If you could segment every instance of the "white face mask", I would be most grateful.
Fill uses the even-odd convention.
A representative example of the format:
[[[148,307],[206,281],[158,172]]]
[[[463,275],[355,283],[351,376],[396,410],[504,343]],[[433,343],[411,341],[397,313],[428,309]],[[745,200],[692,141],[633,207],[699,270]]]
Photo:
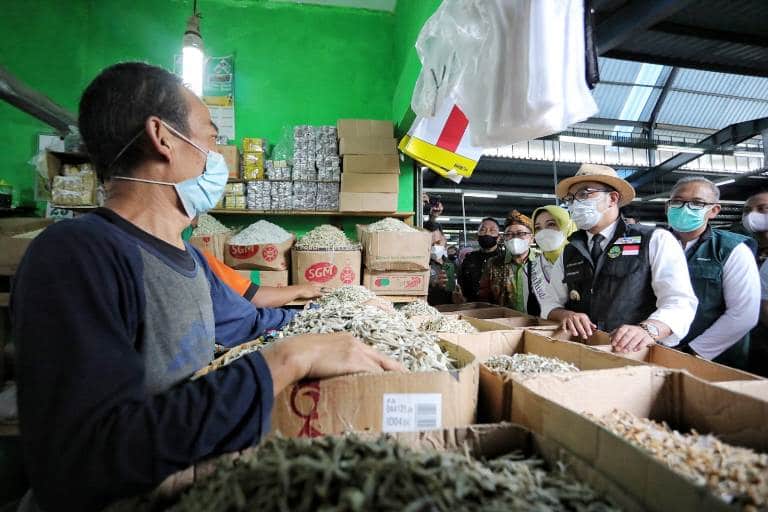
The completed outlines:
[[[546,252],[554,251],[560,248],[565,241],[565,235],[560,231],[552,229],[544,229],[535,234],[535,238],[536,242],[541,249]]]
[[[599,197],[592,199],[587,199],[583,201],[576,201],[568,207],[568,209],[572,219],[578,228],[582,230],[589,230],[600,222],[603,212],[600,210],[598,205],[600,201]]]
[[[513,255],[521,255],[528,251],[530,245],[528,241],[524,239],[518,238],[513,238],[513,239],[505,241],[505,247],[508,252]]]
[[[756,211],[752,211],[747,214],[744,214],[742,218],[742,223],[745,229],[753,233],[768,232],[768,213],[761,213]]]
[[[440,245],[433,245],[431,248],[431,256],[434,260],[439,262],[443,260],[447,255],[447,251],[445,247]]]

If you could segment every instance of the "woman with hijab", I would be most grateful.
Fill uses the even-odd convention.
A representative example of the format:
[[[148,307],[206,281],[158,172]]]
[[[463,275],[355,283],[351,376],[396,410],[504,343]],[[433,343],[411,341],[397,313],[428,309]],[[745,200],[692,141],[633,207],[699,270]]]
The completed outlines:
[[[568,243],[568,237],[577,229],[566,209],[553,205],[548,205],[536,209],[533,214],[534,232],[534,237],[536,244],[541,251],[536,259],[536,265],[540,271],[542,277],[548,284],[552,268]]]

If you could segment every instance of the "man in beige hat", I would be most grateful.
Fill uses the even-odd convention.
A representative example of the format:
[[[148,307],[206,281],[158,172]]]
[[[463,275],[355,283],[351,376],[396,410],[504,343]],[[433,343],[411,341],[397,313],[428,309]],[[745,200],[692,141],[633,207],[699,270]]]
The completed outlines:
[[[587,338],[597,329],[610,332],[614,350],[622,352],[636,351],[645,346],[658,342],[671,346],[676,345],[685,337],[694,318],[698,302],[688,278],[686,259],[680,245],[669,231],[642,225],[629,225],[620,217],[619,208],[631,203],[635,196],[634,187],[618,176],[613,168],[601,165],[583,164],[575,176],[562,180],[557,187],[557,195],[566,203],[578,230],[569,238],[570,242],[553,268],[550,282],[541,301],[541,317],[562,322],[562,327],[572,335]]]

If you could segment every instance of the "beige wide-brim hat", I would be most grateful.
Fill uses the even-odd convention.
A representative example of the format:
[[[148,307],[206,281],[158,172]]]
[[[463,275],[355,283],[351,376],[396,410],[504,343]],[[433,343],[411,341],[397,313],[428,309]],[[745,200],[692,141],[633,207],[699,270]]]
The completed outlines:
[[[572,177],[560,181],[557,187],[557,196],[562,199],[569,194],[569,190],[576,184],[584,182],[599,182],[607,185],[618,191],[621,197],[619,204],[620,208],[632,202],[636,195],[635,191],[631,184],[618,176],[615,170],[608,166],[593,164],[582,164],[576,174]]]

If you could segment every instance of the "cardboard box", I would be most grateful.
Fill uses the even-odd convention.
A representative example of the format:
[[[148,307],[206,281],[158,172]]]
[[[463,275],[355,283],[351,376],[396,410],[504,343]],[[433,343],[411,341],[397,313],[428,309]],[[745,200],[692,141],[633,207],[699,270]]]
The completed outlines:
[[[349,173],[400,174],[399,159],[397,155],[348,155],[343,158],[343,173]]]
[[[376,271],[391,271],[395,270],[408,271],[420,271],[429,270],[431,239],[431,234],[423,231],[405,232],[369,232],[365,226],[358,225],[358,239],[362,243],[364,258],[364,264],[368,269]]]
[[[33,239],[23,238],[14,238],[15,235],[26,233],[42,229],[53,223],[52,219],[14,217],[0,218],[0,275],[13,275],[15,272],[23,256]]]
[[[343,156],[350,155],[396,155],[397,151],[396,139],[392,138],[364,137],[346,137],[340,139],[339,148],[339,154]]]
[[[246,200],[245,196],[241,195],[229,195],[224,197],[224,209],[236,209],[241,210],[246,208]]]
[[[466,350],[446,342],[442,342],[443,347],[457,363],[458,370],[449,371],[367,374],[358,374],[295,384],[276,397],[272,415],[272,431],[291,437],[313,437],[329,434],[340,434],[347,431],[391,432],[450,428],[469,425],[475,422],[478,384],[478,367],[475,358]]]
[[[255,284],[260,286],[275,287],[285,287],[289,285],[289,271],[287,270],[278,271],[256,270],[238,270],[238,273],[250,279]]]
[[[717,386],[750,396],[758,399],[764,402],[768,402],[768,380],[764,379],[759,380],[741,381],[729,381],[716,383]]]
[[[361,283],[361,250],[331,251],[309,251],[292,249],[292,284],[314,284],[331,289],[350,284],[357,285]]]
[[[243,138],[242,140],[243,152],[257,152],[264,153],[268,145],[268,140],[261,138]]]
[[[496,307],[494,304],[486,302],[468,302],[470,303],[456,304],[452,304],[438,305],[434,307],[442,313],[450,313],[461,312],[469,310],[480,309],[484,309]]]
[[[546,357],[554,357],[573,364],[582,371],[611,369],[644,364],[637,361],[633,361],[579,344],[554,340],[529,331],[492,331],[483,333],[447,336],[440,334],[442,339],[450,340],[474,354],[480,363],[480,397],[478,414],[481,420],[491,422],[511,420],[517,422],[525,421],[526,412],[520,408],[514,397],[515,390],[521,383],[533,377],[515,374],[503,377],[495,374],[481,364],[494,355],[512,355],[516,353],[534,354]]]
[[[701,433],[713,433],[723,442],[764,452],[768,451],[768,403],[706,382],[683,372],[667,370],[649,366],[567,375],[549,375],[530,379],[516,389],[514,400],[527,412],[526,427],[559,443],[612,480],[626,492],[639,500],[645,509],[655,511],[734,510],[702,487],[679,475],[647,452],[604,429],[583,415],[588,412],[599,417],[619,408],[637,416],[666,422],[678,431],[687,432],[693,429]]]
[[[380,120],[356,119],[339,119],[337,122],[337,132],[339,138],[352,137],[367,137],[390,138],[394,138],[394,127],[392,121]]]
[[[496,315],[509,315],[505,317],[491,318],[477,318],[466,313],[474,313],[474,311],[460,311],[456,312],[460,318],[468,322],[480,330],[484,331],[493,330],[522,329],[535,329],[541,331],[554,332],[559,328],[559,324],[553,322],[505,308],[493,308],[492,317]],[[477,309],[478,314],[483,315],[483,309]]]
[[[341,176],[341,192],[380,192],[397,194],[399,190],[399,175],[395,174],[380,174],[350,173],[344,172]]]
[[[193,236],[189,239],[190,244],[201,250],[209,253],[221,261],[225,261],[225,246],[227,241],[231,235],[230,233],[225,233],[221,234]]]
[[[393,213],[397,211],[398,201],[398,193],[369,193],[347,192],[341,192],[340,197],[340,212],[365,212],[388,213]]]
[[[227,243],[225,249],[225,256],[224,260],[227,265],[235,269],[242,270],[250,270],[254,269],[267,270],[287,270],[289,254],[295,240],[294,235],[288,240],[281,243],[252,245],[248,246]]]
[[[216,145],[216,152],[222,154],[229,170],[229,179],[240,179],[240,158],[237,146],[231,145]]]
[[[383,271],[380,272],[364,269],[363,276],[363,285],[378,295],[405,295],[424,296],[428,295],[429,279],[430,276],[429,271]]]
[[[684,353],[675,349],[656,344],[635,352],[625,353],[616,353],[616,355],[664,368],[684,370],[701,379],[711,382],[765,380],[759,376]],[[602,332],[597,332],[586,342],[594,347],[607,352],[613,352],[609,334]],[[580,339],[558,330],[549,335],[557,339],[581,342]]]

